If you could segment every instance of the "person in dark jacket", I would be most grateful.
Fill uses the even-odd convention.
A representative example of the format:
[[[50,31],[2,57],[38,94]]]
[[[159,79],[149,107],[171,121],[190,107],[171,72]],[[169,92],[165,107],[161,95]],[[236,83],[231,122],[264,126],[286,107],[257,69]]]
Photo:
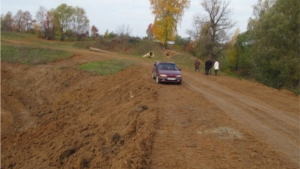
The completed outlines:
[[[207,76],[209,72],[212,67],[213,63],[210,59],[206,61],[205,64],[205,73]]]

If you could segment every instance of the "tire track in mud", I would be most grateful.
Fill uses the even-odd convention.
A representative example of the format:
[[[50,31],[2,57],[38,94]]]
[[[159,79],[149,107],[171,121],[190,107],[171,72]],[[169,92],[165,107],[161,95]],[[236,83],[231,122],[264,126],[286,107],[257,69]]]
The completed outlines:
[[[166,85],[162,85],[159,100],[164,106],[160,106],[159,120],[160,119],[159,126],[157,130],[153,145],[152,156],[160,158],[152,158],[152,164],[150,168],[156,169],[159,168],[171,168],[175,169],[186,168],[196,168],[202,164],[198,159],[192,157],[197,157],[201,154],[201,150],[197,148],[197,138],[196,129],[194,129],[195,122],[192,121],[197,119],[191,119],[191,113],[196,115],[192,117],[197,117],[198,108],[191,108],[187,110],[187,105],[182,105],[184,104],[178,102],[181,98],[182,95],[175,92],[181,90],[182,86]]]
[[[209,83],[209,80],[203,79],[196,79],[189,75],[185,74],[185,79],[184,83],[191,89],[200,93],[208,100],[212,102],[222,110],[230,117],[236,121],[241,123],[244,127],[248,129],[252,132],[257,134],[261,138],[267,142],[274,147],[274,150],[278,150],[290,158],[296,164],[300,165],[299,158],[299,118],[284,112],[264,103],[260,102],[254,98],[249,97],[245,95],[241,94],[217,84],[213,83]]]

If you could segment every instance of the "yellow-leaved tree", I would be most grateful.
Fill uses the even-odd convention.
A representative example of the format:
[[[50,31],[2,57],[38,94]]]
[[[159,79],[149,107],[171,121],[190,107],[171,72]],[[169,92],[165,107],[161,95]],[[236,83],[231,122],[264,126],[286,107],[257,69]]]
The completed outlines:
[[[174,40],[176,35],[177,35],[177,25],[181,20],[185,9],[189,8],[190,2],[190,0],[150,0],[150,1],[152,12],[155,16],[155,18],[153,26],[153,32],[155,39],[159,40],[165,46],[166,46],[168,41],[170,41]]]

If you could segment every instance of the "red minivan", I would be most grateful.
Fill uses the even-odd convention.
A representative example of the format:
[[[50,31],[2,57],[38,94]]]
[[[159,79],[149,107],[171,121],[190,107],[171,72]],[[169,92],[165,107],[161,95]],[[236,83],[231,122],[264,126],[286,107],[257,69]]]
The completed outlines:
[[[178,69],[175,63],[171,62],[164,62],[156,61],[154,64],[152,71],[152,78],[155,79],[156,79],[156,83],[167,82],[168,82],[174,83],[181,84],[182,80],[181,69]]]

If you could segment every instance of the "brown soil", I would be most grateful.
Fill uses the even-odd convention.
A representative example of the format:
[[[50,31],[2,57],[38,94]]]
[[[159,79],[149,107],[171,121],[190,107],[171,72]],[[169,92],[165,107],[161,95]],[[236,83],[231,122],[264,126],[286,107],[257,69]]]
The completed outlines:
[[[115,74],[111,76],[97,76],[75,69],[80,64],[113,58],[126,58],[126,56],[110,53],[99,53],[88,51],[77,50],[77,55],[72,58],[49,64],[29,66],[2,62],[1,67],[1,168],[42,168],[90,168],[117,169],[121,168],[180,169],[186,168],[190,169],[253,168],[270,169],[299,168],[299,153],[300,149],[299,128],[299,97],[287,91],[281,91],[267,87],[257,83],[223,76],[214,76],[182,69],[183,81],[182,85],[164,84],[157,84],[151,77],[152,63],[145,61],[147,58],[136,59],[138,64]]]

